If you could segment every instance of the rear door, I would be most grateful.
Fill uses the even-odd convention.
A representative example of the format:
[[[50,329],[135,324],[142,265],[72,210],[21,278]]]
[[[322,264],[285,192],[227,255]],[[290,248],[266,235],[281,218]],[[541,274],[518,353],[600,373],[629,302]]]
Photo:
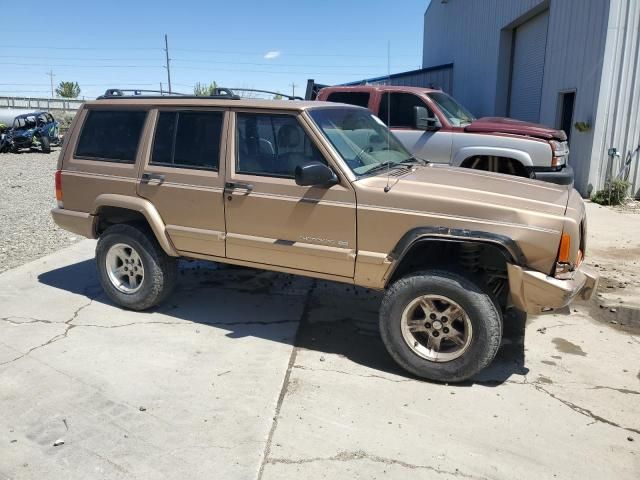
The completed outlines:
[[[428,131],[414,129],[414,106],[420,106],[426,108],[432,118],[436,115],[422,98],[412,93],[400,92],[386,92],[381,95],[378,113],[379,118],[388,125],[394,134],[410,152],[419,157],[432,162],[441,163],[449,163],[451,160],[452,134],[447,131],[436,130]]]
[[[153,135],[148,137],[144,161],[138,184],[138,194],[152,202],[165,223],[168,235],[178,251],[186,255],[193,253],[221,257],[225,257],[225,224],[223,194],[224,184],[224,161],[226,149],[226,112],[222,109],[167,109],[152,110],[150,121],[154,124]]]

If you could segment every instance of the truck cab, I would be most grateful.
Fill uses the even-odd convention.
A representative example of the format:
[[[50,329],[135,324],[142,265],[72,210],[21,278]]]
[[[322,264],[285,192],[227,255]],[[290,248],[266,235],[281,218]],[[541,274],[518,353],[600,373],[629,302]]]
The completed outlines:
[[[427,88],[400,86],[362,86],[326,87],[318,91],[317,100],[351,104],[368,108],[384,122],[408,150],[418,157],[432,162],[538,179],[564,185],[573,183],[573,171],[567,163],[569,151],[565,132],[544,126],[507,118],[488,117],[478,119],[452,97],[441,90]]]

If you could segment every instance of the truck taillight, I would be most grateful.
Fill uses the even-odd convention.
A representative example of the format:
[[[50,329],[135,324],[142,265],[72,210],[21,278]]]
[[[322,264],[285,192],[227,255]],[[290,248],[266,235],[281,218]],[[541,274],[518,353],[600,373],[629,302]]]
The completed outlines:
[[[63,208],[62,184],[62,171],[58,169],[55,173],[55,194],[58,205],[59,208]]]

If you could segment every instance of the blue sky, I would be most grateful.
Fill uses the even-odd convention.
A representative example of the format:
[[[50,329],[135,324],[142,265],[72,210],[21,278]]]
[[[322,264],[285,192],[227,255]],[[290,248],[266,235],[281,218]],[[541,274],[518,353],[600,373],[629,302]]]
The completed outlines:
[[[327,0],[321,1],[247,0],[223,1],[185,0],[180,2],[111,0],[107,2],[68,0],[51,8],[30,11],[28,22],[3,20],[0,38],[0,95],[48,96],[50,90],[47,72],[54,71],[54,85],[62,80],[78,82],[86,98],[95,97],[109,87],[158,89],[161,81],[166,89],[166,71],[164,67],[164,34],[168,33],[173,90],[191,93],[194,83],[215,81],[222,86],[269,89],[291,93],[291,83],[296,83],[296,94],[303,94],[307,78],[313,78],[320,83],[340,83],[387,74],[387,42],[391,43],[391,72],[421,68],[423,15],[429,0]],[[18,2],[3,2],[2,15],[4,19],[24,18],[26,7]]]

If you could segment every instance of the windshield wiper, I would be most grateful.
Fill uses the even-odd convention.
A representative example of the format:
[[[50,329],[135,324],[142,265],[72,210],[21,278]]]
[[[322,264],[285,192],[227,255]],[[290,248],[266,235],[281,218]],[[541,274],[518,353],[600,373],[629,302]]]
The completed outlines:
[[[412,156],[400,162],[401,164],[408,165],[426,165],[430,163],[429,161],[418,157]]]

